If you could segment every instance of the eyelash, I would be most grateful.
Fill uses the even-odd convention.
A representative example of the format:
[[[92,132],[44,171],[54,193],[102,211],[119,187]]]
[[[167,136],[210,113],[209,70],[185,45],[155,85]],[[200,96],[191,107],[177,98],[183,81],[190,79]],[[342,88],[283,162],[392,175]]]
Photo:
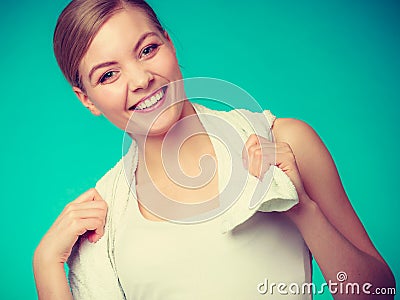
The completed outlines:
[[[115,71],[108,71],[102,75],[99,79],[98,83],[103,83],[113,77],[113,74],[117,72]],[[111,76],[106,76],[109,75],[110,75],[111,73]]]
[[[144,48],[140,54],[140,58],[144,57],[148,57],[154,55],[156,50],[158,50],[158,49],[160,45],[158,44],[150,44]],[[101,84],[105,83],[105,82],[111,78],[112,78],[116,75],[112,75],[117,72],[115,71],[108,71],[105,73],[99,78],[98,83]],[[145,53],[145,52],[147,50],[151,51],[146,54]]]
[[[150,55],[152,55],[153,52],[157,50],[158,50],[159,45],[157,44],[151,44],[147,46],[142,50],[142,51],[140,55],[141,58],[143,54],[146,57]],[[146,50],[150,50],[152,51],[147,54],[144,54],[144,53]]]

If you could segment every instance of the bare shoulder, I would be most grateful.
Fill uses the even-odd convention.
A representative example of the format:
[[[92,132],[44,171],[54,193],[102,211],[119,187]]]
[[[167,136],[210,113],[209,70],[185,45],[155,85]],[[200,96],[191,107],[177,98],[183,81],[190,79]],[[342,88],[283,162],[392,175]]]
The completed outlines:
[[[304,121],[288,118],[276,119],[272,128],[274,136],[276,142],[283,142],[288,143],[294,154],[301,178],[305,189],[310,198],[316,202],[323,213],[335,228],[341,233],[358,248],[382,261],[384,261],[373,245],[351,204],[344,189],[335,164],[330,153],[314,129]]]
[[[322,159],[324,163],[329,165],[329,167],[333,167],[333,161],[331,160],[331,156],[318,134],[311,126],[304,121],[292,118],[279,118],[275,120],[272,129],[274,138],[276,142],[285,142],[291,147],[296,157],[302,158],[303,160],[307,160],[307,158]]]
[[[274,134],[275,142],[283,142],[288,144],[292,150],[305,188],[310,197],[315,201],[329,214],[333,211],[336,211],[338,202],[349,203],[347,196],[344,190],[335,164],[330,153],[314,129],[304,121],[291,118],[282,118],[275,121],[272,129]],[[328,197],[325,195],[331,195],[334,197]]]
[[[297,142],[295,141],[314,140],[320,140],[319,136],[311,126],[305,122],[301,120],[292,118],[279,118],[275,120],[272,128],[274,136],[277,141],[287,142],[288,141]]]
[[[324,197],[320,197],[320,193],[325,193],[327,189],[339,191],[341,195],[340,199],[348,199],[344,191],[334,162],[330,153],[315,130],[305,122],[297,119],[289,118],[281,118],[275,120],[272,128],[275,142],[283,142],[288,144],[292,150],[294,155],[305,187],[307,191],[315,196],[316,201],[323,206],[332,201],[338,201],[337,198],[328,200]],[[321,176],[325,178],[329,178],[329,183],[320,181]]]

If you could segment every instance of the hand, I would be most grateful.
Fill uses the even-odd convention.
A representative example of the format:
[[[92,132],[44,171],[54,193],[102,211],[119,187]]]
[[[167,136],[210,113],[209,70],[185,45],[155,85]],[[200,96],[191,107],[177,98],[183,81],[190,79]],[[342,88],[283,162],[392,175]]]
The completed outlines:
[[[96,242],[104,235],[104,228],[107,211],[107,205],[96,190],[92,188],[81,195],[76,199],[68,204],[52,225],[41,241],[35,252],[35,260],[44,261],[52,263],[65,263],[70,255],[74,245],[80,236],[86,233],[87,237],[90,242]]]
[[[274,143],[261,136],[253,134],[248,138],[243,149],[242,156],[245,168],[248,168],[250,174],[262,180],[262,179],[269,168],[273,165],[278,167],[287,175],[288,175],[294,185],[300,198],[305,192],[301,178],[296,163],[295,157],[288,143],[280,142]]]

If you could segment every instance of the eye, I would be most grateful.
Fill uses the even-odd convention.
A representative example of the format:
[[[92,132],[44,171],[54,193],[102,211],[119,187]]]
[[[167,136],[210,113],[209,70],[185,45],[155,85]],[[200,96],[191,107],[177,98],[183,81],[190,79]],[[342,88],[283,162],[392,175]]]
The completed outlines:
[[[100,83],[105,83],[109,81],[113,78],[115,77],[117,72],[115,71],[109,71],[105,73],[100,77],[99,82]]]
[[[155,44],[151,44],[151,45],[145,47],[142,51],[140,55],[140,57],[146,57],[151,55],[156,52],[154,51],[158,49],[159,45]]]

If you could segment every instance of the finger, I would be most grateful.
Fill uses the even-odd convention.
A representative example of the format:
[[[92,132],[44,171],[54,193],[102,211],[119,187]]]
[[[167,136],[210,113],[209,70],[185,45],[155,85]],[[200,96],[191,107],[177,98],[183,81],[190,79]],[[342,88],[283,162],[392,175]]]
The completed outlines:
[[[84,212],[86,211],[97,210],[99,214],[105,217],[108,209],[107,204],[104,200],[93,200],[95,201],[83,202],[79,203],[73,202],[69,203],[64,209],[60,216],[61,218],[74,216],[78,211],[80,216],[86,213]]]
[[[100,238],[104,235],[102,234],[98,234],[94,231],[88,231],[86,234],[87,238],[91,243],[95,243],[100,240]]]
[[[261,157],[262,155],[262,149],[261,149],[259,144],[253,144],[249,146],[248,151],[248,170],[250,174],[256,177],[259,177],[260,170],[262,161]]]
[[[103,200],[96,200],[84,202],[76,202],[77,199],[66,205],[64,209],[55,221],[53,225],[59,225],[65,218],[70,219],[74,216],[83,216],[85,213],[85,211],[96,210],[99,216],[106,217],[108,209],[107,203]]]
[[[277,156],[277,165],[282,171],[287,172],[297,169],[297,167],[295,159],[293,154],[289,153],[278,153]]]
[[[95,188],[91,188],[79,196],[73,201],[70,203],[79,203],[91,201],[96,200],[103,200],[102,198]]]
[[[76,242],[78,238],[84,234],[89,231],[94,231],[100,238],[104,233],[105,218],[100,218],[96,217],[94,218],[90,218],[76,219],[62,218],[59,223],[53,225],[51,230],[47,233],[49,236],[53,236],[53,240],[52,245],[60,244],[62,249],[70,249]],[[60,251],[64,253],[64,250]]]
[[[71,219],[69,220],[78,219],[83,219],[94,218],[105,219],[106,215],[106,211],[104,209],[92,208],[93,209],[76,210],[72,210],[66,213],[65,216],[65,217]]]
[[[249,173],[257,177],[262,178],[265,173],[269,168],[270,164],[275,164],[275,143],[271,142],[266,138],[255,134],[251,134],[246,142],[244,147],[242,151],[242,155],[243,163],[244,167],[249,170]],[[261,148],[261,153],[259,152]]]
[[[100,237],[103,236],[104,232],[104,224],[105,224],[104,220],[103,220],[99,218],[86,218],[84,219],[76,219],[72,220],[70,226],[72,233],[76,236],[80,236],[84,234],[89,231],[93,231],[96,235]]]
[[[254,176],[258,178],[261,178],[261,173],[263,162],[263,156],[262,149],[259,147],[252,152],[251,159],[252,163],[251,164],[251,168],[250,173]]]
[[[103,221],[102,225],[94,230],[88,230],[86,233],[88,240],[93,243],[97,242],[104,234],[105,230],[105,224]]]
[[[247,149],[251,146],[254,145],[256,145],[260,143],[259,138],[256,134],[251,134],[247,140],[244,147]]]
[[[262,142],[260,147],[263,149],[263,166],[266,165],[269,169],[269,166],[274,165],[275,165],[276,161],[276,144],[272,142],[268,141],[264,141],[266,142]]]
[[[77,203],[72,202],[66,207],[65,211],[76,210],[82,210],[95,208],[105,210],[107,210],[107,203],[103,200],[95,200],[93,201]]]
[[[265,174],[270,167],[271,163],[274,159],[270,157],[272,156],[263,152],[269,152],[264,150],[267,150],[261,147],[260,147],[253,152],[252,159],[252,166],[250,171],[248,172],[254,176],[262,180]]]
[[[277,143],[276,158],[276,164],[277,166],[281,166],[283,164],[291,164],[295,163],[295,158],[291,148],[287,143],[284,143],[280,142],[282,143]]]
[[[243,165],[245,169],[248,169],[249,165],[249,151],[250,146],[258,144],[257,143],[257,139],[255,135],[253,134],[251,135],[250,135],[242,149],[242,157]]]

